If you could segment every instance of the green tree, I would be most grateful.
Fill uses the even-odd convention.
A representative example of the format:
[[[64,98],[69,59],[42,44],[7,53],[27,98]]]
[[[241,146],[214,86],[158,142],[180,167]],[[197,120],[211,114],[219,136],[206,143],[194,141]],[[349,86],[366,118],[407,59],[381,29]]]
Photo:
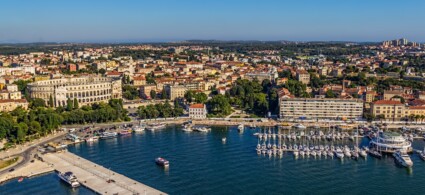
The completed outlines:
[[[30,103],[30,108],[45,107],[46,105],[45,106],[45,101],[43,99],[39,98],[37,98],[33,99]]]
[[[336,96],[332,90],[327,90],[325,96],[327,98],[336,98]]]
[[[99,72],[101,75],[105,75],[106,71],[105,69],[101,68],[100,70],[99,68]]]
[[[208,97],[205,93],[201,92],[197,93],[194,95],[195,102],[198,103],[205,103],[207,101]]]
[[[190,90],[189,90],[185,92],[184,97],[185,98],[187,102],[191,103],[193,99],[194,93],[194,91]]]
[[[150,91],[150,95],[152,99],[156,99],[156,91],[152,90]]]
[[[66,110],[69,111],[73,110],[73,105],[74,107],[73,103],[73,99],[72,101],[69,97],[67,100]]]
[[[49,107],[54,107],[54,103],[52,95],[50,95],[49,98]]]
[[[213,97],[207,102],[209,113],[213,114],[214,115],[222,116],[229,115],[231,112],[231,107],[229,102],[228,99],[223,96],[223,95],[220,94]]]
[[[37,121],[31,121],[29,124],[28,129],[30,134],[40,134],[41,132],[41,126],[39,122]]]
[[[165,89],[163,89],[161,93],[161,98],[163,99],[167,99],[167,94]]]
[[[74,109],[78,109],[79,107],[79,103],[76,97],[75,99],[74,97],[73,104]]]

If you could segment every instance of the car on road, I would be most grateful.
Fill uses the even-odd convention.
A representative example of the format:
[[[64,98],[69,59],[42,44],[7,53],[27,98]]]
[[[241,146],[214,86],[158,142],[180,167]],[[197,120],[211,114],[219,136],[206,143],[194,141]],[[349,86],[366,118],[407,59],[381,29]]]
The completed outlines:
[[[16,169],[13,168],[8,171],[11,172],[12,172]]]

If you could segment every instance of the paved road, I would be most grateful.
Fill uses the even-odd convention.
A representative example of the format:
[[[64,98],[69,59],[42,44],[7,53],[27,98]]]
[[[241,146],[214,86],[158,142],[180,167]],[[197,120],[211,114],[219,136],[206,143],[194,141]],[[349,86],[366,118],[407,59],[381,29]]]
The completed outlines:
[[[37,146],[46,144],[47,143],[55,140],[62,139],[65,134],[61,135],[61,134],[58,136],[56,136],[49,139],[43,141],[37,144],[35,144],[26,149],[21,152],[10,156],[10,157],[14,157],[19,156],[23,158],[20,162],[7,168],[7,169],[0,171],[0,175],[7,173],[11,169],[13,168],[16,169],[23,167],[25,165],[30,162],[31,158],[32,154],[33,156],[33,151],[37,149]]]

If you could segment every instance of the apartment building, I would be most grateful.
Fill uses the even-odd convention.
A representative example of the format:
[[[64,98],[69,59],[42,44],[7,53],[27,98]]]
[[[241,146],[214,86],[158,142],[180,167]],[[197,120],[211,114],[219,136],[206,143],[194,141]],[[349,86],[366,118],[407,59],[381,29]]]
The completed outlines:
[[[164,88],[164,90],[166,90],[167,97],[171,100],[173,100],[173,101],[177,98],[183,98],[186,91],[188,90],[187,87],[186,87],[182,85],[165,85]]]
[[[319,98],[288,98],[287,96],[279,97],[280,107],[279,116],[283,119],[336,119],[340,120],[353,119],[361,118],[363,114],[363,102],[359,100],[353,99],[341,99]]]
[[[378,117],[378,116],[385,119],[398,120],[405,118],[409,113],[408,109],[404,104],[399,101],[391,100],[379,100],[374,102],[373,101],[371,108],[371,112],[374,116]]]
[[[304,84],[309,84],[310,82],[310,75],[307,71],[303,70],[298,70],[296,76],[297,80],[303,83]]]

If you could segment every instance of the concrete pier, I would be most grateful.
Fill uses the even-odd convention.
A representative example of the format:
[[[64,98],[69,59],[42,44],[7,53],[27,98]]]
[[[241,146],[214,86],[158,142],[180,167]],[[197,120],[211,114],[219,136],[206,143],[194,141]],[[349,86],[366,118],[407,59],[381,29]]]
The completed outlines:
[[[63,152],[59,153],[49,153],[41,156],[46,163],[50,164],[51,167],[57,171],[62,172],[66,172],[71,171],[77,178],[80,184],[100,194],[138,194],[142,195],[149,194],[165,194],[165,193],[143,184],[118,173],[87,160],[69,152]]]

